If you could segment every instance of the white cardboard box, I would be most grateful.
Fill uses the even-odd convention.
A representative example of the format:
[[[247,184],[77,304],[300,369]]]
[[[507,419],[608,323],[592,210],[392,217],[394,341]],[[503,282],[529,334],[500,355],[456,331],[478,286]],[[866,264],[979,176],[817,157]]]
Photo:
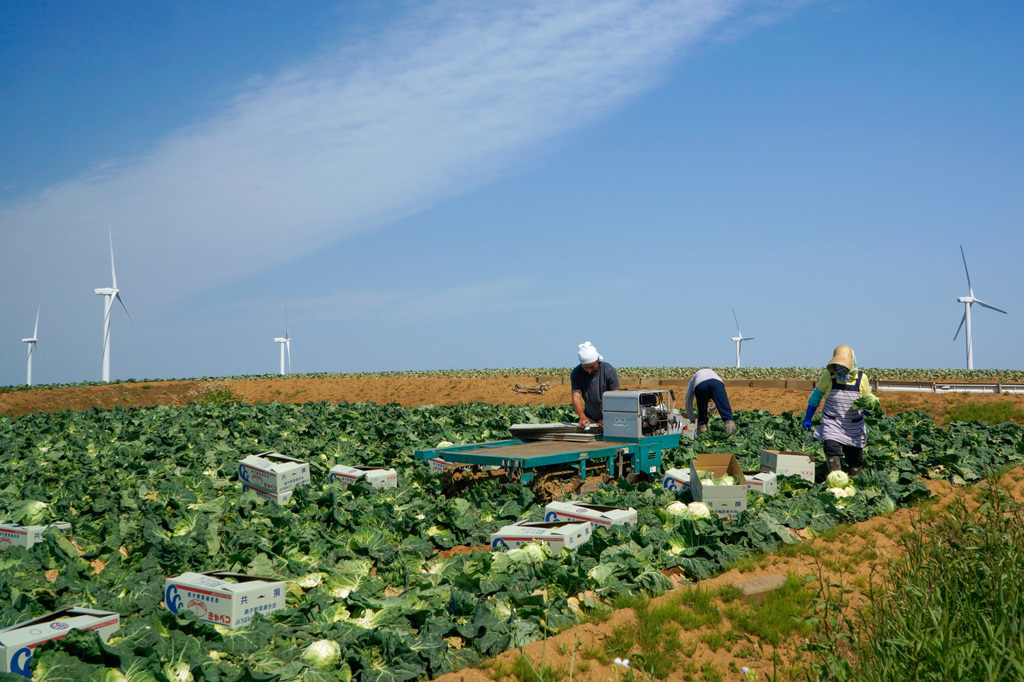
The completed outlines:
[[[31,678],[30,664],[33,651],[36,646],[47,641],[64,638],[70,630],[96,630],[102,640],[106,642],[112,634],[120,628],[120,617],[118,613],[77,607],[66,607],[31,620],[0,630],[0,671],[19,674],[27,678]]]
[[[695,501],[704,502],[712,512],[725,517],[736,519],[747,507],[747,481],[734,455],[729,453],[711,453],[709,454],[697,454],[691,462],[691,492]],[[699,479],[699,471],[711,472],[716,479],[727,474],[736,478],[735,485],[710,486],[703,485]]]
[[[770,450],[761,450],[761,470],[775,473],[780,476],[797,476],[812,483],[815,481],[815,463],[813,457],[802,453]]]
[[[183,610],[192,611],[201,620],[222,625],[233,629],[248,624],[257,612],[268,615],[285,607],[286,582],[275,578],[265,578],[224,571],[212,571],[201,573],[188,572],[165,580],[165,605],[174,614]]]
[[[744,472],[748,489],[752,491],[767,495],[775,495],[778,491],[777,474],[770,472],[759,471],[757,472]]]
[[[281,504],[287,503],[291,498],[295,486],[311,483],[309,464],[302,460],[271,451],[256,455],[251,455],[239,460],[239,477],[243,484],[243,492],[251,489],[261,496]]]
[[[15,547],[29,548],[42,540],[42,533],[50,527],[63,531],[71,530],[70,522],[54,522],[50,524],[24,526],[19,524],[0,522],[0,551]]]
[[[678,494],[690,489],[690,469],[668,469],[665,473],[663,481],[663,488],[676,492]]]
[[[638,520],[637,511],[631,507],[627,508],[597,505],[575,501],[556,501],[548,504],[545,509],[545,522],[565,521],[574,522],[588,521],[594,524],[607,527],[614,525],[636,524]]]
[[[530,541],[542,542],[547,545],[553,554],[559,554],[563,548],[574,550],[589,540],[592,533],[592,523],[588,521],[582,522],[528,522],[522,521],[501,528],[490,535],[491,549],[504,551],[516,548]]]
[[[373,488],[397,488],[397,472],[394,468],[388,469],[377,467],[371,467],[336,465],[330,469],[329,482],[336,483],[346,486],[360,479],[365,479]]]
[[[448,468],[456,465],[446,462],[442,457],[435,457],[427,460],[431,473],[440,473],[444,472]]]

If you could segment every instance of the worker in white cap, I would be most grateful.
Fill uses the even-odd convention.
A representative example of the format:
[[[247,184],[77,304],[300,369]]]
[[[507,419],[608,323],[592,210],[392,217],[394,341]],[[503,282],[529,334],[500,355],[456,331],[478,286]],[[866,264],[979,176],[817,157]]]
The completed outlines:
[[[605,391],[617,390],[621,386],[615,368],[605,361],[590,341],[578,345],[578,354],[579,364],[572,371],[570,376],[573,408],[577,415],[579,427],[584,428],[590,423],[594,423],[603,428],[603,395]]]
[[[879,401],[872,393],[867,375],[858,369],[854,353],[848,345],[839,345],[834,351],[833,357],[828,363],[810,397],[803,424],[804,431],[812,430],[812,418],[824,397],[821,422],[812,435],[823,442],[829,472],[841,469],[843,458],[848,468],[848,473],[852,476],[860,473],[863,465],[863,449],[866,444],[867,433],[864,412],[854,407],[854,402],[863,396],[876,406]]]

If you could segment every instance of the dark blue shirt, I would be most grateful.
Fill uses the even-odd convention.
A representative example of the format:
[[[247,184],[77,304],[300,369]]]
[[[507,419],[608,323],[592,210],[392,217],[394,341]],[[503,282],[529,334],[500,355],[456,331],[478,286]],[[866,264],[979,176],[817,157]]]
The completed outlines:
[[[584,413],[590,421],[598,422],[603,420],[603,392],[611,390],[617,390],[620,386],[615,368],[606,362],[600,361],[596,372],[592,375],[587,373],[580,364],[572,370],[570,377],[572,391],[580,391],[584,402]]]

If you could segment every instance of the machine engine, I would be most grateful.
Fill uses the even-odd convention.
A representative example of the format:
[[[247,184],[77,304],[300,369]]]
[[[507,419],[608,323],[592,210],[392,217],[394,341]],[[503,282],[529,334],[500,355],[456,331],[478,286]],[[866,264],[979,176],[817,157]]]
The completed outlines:
[[[683,422],[682,416],[674,412],[674,403],[672,391],[664,389],[615,391],[606,392],[603,397],[604,429],[605,440],[622,438],[637,439],[649,436],[681,433]]]

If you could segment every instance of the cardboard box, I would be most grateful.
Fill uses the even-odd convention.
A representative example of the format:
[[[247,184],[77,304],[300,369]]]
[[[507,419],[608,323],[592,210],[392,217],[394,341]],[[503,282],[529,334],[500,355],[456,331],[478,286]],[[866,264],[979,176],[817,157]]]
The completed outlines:
[[[432,473],[443,473],[446,469],[455,467],[457,464],[446,462],[442,457],[434,457],[426,460]]]
[[[255,455],[250,455],[239,461],[239,477],[243,484],[243,492],[252,489],[262,497],[284,504],[290,501],[294,488],[299,485],[311,483],[310,470],[308,463],[296,458],[269,451]]]
[[[70,523],[64,522],[55,522],[50,524],[26,526],[14,523],[8,523],[0,522],[0,551],[15,547],[29,548],[42,540],[42,533],[50,527],[63,531],[67,531],[71,529]]]
[[[360,479],[365,479],[373,488],[397,488],[397,472],[394,468],[388,469],[377,467],[371,467],[336,465],[330,469],[329,481],[346,486]]]
[[[592,532],[592,523],[588,521],[582,522],[519,522],[503,527],[490,535],[491,549],[505,551],[519,547],[525,543],[534,541],[546,544],[553,554],[559,554],[564,547],[573,551],[590,539]]]
[[[756,471],[754,472],[744,472],[747,483],[748,490],[767,495],[775,495],[778,491],[777,474],[770,472]]]
[[[43,642],[64,638],[70,630],[75,629],[86,631],[95,629],[104,643],[120,628],[120,617],[118,613],[77,607],[66,607],[31,620],[0,630],[0,671],[18,674],[31,679],[30,663],[34,648]]]
[[[665,473],[662,486],[664,488],[679,493],[690,490],[690,469],[668,469]]]
[[[746,479],[734,455],[727,453],[713,453],[711,454],[697,454],[691,462],[691,492],[695,501],[704,502],[712,512],[725,517],[736,519],[742,511],[747,508],[747,484]],[[700,471],[711,472],[715,478],[728,474],[736,479],[735,485],[708,486],[701,483],[698,476]]]
[[[815,483],[815,465],[814,458],[803,453],[769,450],[761,450],[761,470],[774,473],[780,476],[797,476],[812,483]]]
[[[566,521],[575,522],[588,521],[594,524],[607,527],[614,525],[636,524],[639,516],[633,507],[626,508],[597,505],[570,500],[550,502],[545,509],[545,522]]]
[[[200,620],[235,628],[248,624],[257,612],[268,615],[285,607],[286,582],[275,578],[265,578],[224,571],[212,571],[201,573],[188,572],[165,580],[165,605],[171,612],[176,614],[183,610],[192,611]]]

